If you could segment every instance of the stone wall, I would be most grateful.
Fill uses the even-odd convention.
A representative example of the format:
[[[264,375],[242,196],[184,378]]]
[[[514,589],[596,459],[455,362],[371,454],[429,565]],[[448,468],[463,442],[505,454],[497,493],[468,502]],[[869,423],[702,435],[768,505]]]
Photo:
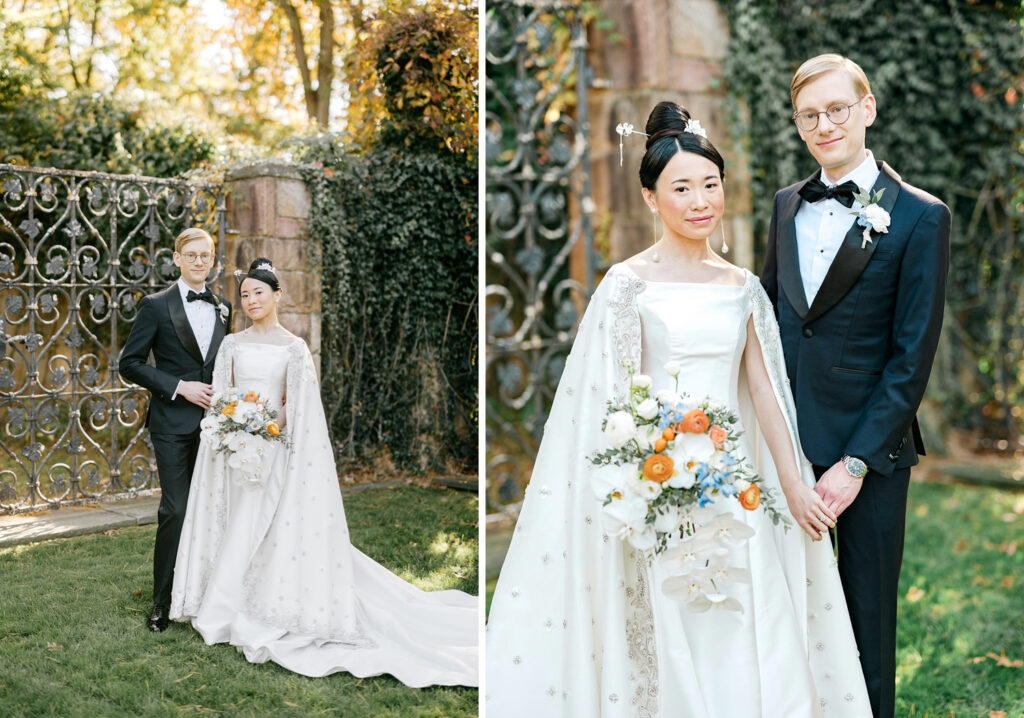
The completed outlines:
[[[642,131],[650,110],[661,100],[675,101],[686,107],[708,132],[708,137],[722,153],[726,162],[726,206],[724,226],[730,249],[727,259],[754,271],[750,197],[747,165],[740,147],[729,137],[725,115],[723,65],[728,43],[728,23],[715,0],[600,0],[599,9],[613,23],[617,40],[607,31],[590,27],[588,59],[596,78],[589,99],[593,196],[597,209],[596,221],[598,246],[607,245],[612,262],[624,259],[654,242],[653,218],[642,199],[637,171],[644,153],[644,137],[638,135],[625,139],[623,167],[619,166],[618,122],[629,122]],[[711,242],[718,250],[722,237],[717,231]]]
[[[284,291],[279,310],[279,317],[283,326],[304,339],[308,344],[319,370],[321,314],[319,278],[313,270],[307,248],[307,225],[310,209],[310,197],[297,167],[286,163],[262,163],[233,170],[227,175],[226,182],[228,232],[225,250],[228,273],[238,270],[247,270],[252,260],[263,256],[272,260]],[[240,331],[251,324],[242,311],[235,312],[234,331]],[[237,297],[238,284],[229,276],[228,287],[234,301]]]

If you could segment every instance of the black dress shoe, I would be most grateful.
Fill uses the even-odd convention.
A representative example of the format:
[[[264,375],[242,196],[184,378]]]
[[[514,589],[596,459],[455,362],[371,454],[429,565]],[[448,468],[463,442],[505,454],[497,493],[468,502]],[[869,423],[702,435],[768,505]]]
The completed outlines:
[[[169,608],[154,605],[147,621],[147,625],[148,629],[154,632],[162,632],[167,628],[169,619]]]

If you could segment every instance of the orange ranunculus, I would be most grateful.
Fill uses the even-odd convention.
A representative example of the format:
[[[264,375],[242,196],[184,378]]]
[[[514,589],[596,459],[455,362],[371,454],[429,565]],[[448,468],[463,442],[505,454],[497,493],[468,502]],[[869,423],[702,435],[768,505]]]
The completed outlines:
[[[662,431],[662,436],[666,441],[670,441],[674,440],[676,432],[670,427],[668,427]]]
[[[276,437],[280,434],[280,428],[275,422],[271,422],[266,425],[266,429],[269,434]]]
[[[761,493],[759,487],[755,484],[751,484],[748,488],[739,495],[739,500],[743,508],[747,510],[754,510],[759,507]]]
[[[665,450],[668,442],[664,438],[660,438],[655,441],[654,446],[655,451],[659,453]]]
[[[673,460],[668,456],[661,454],[654,454],[646,460],[643,466],[643,474],[646,479],[659,483],[664,482],[676,474]]]
[[[709,427],[709,437],[713,443],[717,448],[721,449],[727,437],[727,432],[721,427],[717,425]]]
[[[248,392],[243,399],[244,402],[257,402],[259,398],[258,394],[254,392]]]
[[[226,416],[232,416],[235,412],[235,408],[236,404],[233,402],[228,404],[222,408],[221,413]]]
[[[681,422],[676,426],[681,426],[683,432],[699,434],[705,433],[708,430],[710,422],[706,414],[701,409],[693,409],[686,414]]]

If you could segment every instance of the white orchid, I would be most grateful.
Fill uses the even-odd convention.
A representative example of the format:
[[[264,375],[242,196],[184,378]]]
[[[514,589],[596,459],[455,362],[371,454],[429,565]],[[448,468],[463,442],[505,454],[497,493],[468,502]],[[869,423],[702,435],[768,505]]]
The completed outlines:
[[[648,550],[654,547],[656,540],[656,534],[653,528],[646,524],[647,502],[639,496],[627,494],[619,499],[614,499],[603,508],[601,515],[602,526],[608,534],[627,541],[636,548],[642,550]]]

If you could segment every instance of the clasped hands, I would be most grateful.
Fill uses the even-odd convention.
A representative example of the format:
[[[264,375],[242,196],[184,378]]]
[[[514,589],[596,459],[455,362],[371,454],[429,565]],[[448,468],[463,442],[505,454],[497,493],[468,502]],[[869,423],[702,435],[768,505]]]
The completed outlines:
[[[205,410],[210,409],[212,398],[214,393],[212,385],[197,381],[186,381],[182,380],[179,385],[177,393],[188,401],[199,406]],[[283,395],[281,399],[281,406],[284,407],[287,398]]]
[[[841,461],[836,463],[823,474],[813,489],[797,479],[782,486],[792,515],[803,530],[815,541],[823,539],[830,528],[835,527],[837,518],[855,499],[864,481],[851,476]]]

